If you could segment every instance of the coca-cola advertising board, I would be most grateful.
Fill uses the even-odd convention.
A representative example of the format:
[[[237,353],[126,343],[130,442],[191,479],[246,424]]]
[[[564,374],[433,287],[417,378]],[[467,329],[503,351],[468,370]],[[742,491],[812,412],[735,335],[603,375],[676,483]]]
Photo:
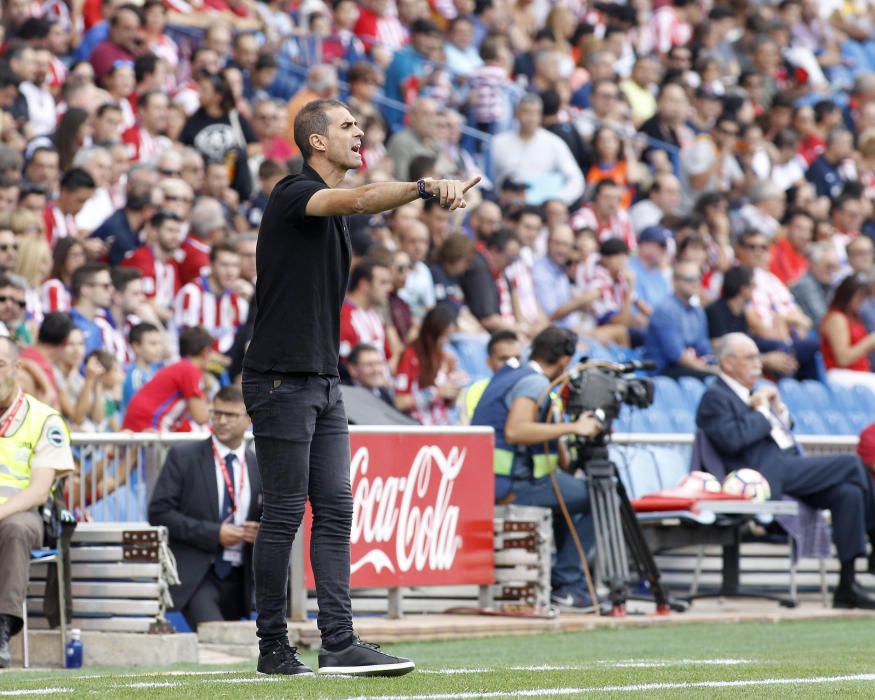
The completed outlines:
[[[423,428],[352,428],[350,437],[351,457],[351,482],[354,504],[351,538],[351,586],[356,587],[388,587],[426,585],[488,584],[494,582],[493,527],[494,503],[493,450],[494,438],[490,429],[466,428],[431,430]],[[315,584],[309,560],[311,513],[308,505],[304,526],[305,586],[314,589]]]

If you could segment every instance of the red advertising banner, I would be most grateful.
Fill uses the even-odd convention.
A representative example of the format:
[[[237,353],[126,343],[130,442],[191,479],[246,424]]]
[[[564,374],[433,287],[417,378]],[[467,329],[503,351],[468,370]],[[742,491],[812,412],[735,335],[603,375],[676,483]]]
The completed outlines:
[[[491,431],[474,428],[436,431],[418,428],[351,428],[351,482],[354,504],[351,538],[351,586],[356,587],[390,587],[424,585],[489,584],[494,582],[493,530],[494,499],[493,452],[494,439]],[[305,586],[312,589],[315,583],[309,560],[311,513],[308,505],[304,526]]]

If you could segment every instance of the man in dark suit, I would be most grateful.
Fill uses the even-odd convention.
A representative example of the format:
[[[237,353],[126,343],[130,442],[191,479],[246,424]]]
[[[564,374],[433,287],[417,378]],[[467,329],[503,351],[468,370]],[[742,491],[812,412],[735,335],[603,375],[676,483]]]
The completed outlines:
[[[745,467],[755,468],[768,480],[773,499],[786,493],[816,508],[830,509],[832,516],[833,538],[841,564],[840,582],[834,593],[834,607],[875,609],[875,601],[856,582],[854,570],[855,558],[866,555],[866,533],[874,542],[875,508],[871,480],[857,456],[852,454],[815,457],[803,457],[792,434],[789,414],[775,387],[770,385],[753,390],[763,371],[760,354],[754,341],[742,333],[732,333],[725,336],[720,352],[720,375],[704,394],[698,408],[696,423],[711,441],[723,460],[727,471]],[[869,571],[875,570],[875,550],[869,561]]]
[[[175,446],[170,449],[157,481],[148,511],[150,524],[168,526],[171,549],[177,562],[181,584],[171,588],[175,609],[180,610],[194,631],[200,622],[238,619],[249,616],[252,606],[252,548],[258,529],[262,506],[261,480],[254,452],[245,448],[244,435],[250,424],[240,388],[228,386],[219,391],[213,402],[212,416],[213,436],[203,441]]]

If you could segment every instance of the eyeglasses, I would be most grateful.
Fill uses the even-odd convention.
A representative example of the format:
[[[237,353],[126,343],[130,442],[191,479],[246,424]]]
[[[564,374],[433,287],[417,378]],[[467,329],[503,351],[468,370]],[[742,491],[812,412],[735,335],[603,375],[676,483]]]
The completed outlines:
[[[698,282],[701,279],[697,276],[688,276],[675,274],[673,279],[680,281],[690,283]]]
[[[7,252],[10,250],[17,251],[19,247],[17,243],[13,243],[9,244],[0,244],[0,252]]]
[[[395,266],[395,270],[398,272],[403,272],[408,271],[411,269],[411,265],[407,264],[401,264]]]
[[[768,244],[757,244],[743,243],[742,247],[749,250],[762,252],[763,251],[767,251],[769,248]]]
[[[26,301],[24,300],[17,299],[13,297],[2,295],[0,295],[0,304],[10,302],[17,304],[22,309],[26,308]]]
[[[223,419],[228,420],[234,420],[238,418],[245,417],[248,415],[246,413],[230,412],[211,410],[211,416],[214,421]]]
[[[189,204],[193,203],[193,199],[191,198],[175,195],[165,195],[164,197],[165,201],[172,202],[183,202]]]
[[[168,177],[180,177],[182,173],[181,170],[175,170],[165,169],[159,168],[158,172],[162,175]]]

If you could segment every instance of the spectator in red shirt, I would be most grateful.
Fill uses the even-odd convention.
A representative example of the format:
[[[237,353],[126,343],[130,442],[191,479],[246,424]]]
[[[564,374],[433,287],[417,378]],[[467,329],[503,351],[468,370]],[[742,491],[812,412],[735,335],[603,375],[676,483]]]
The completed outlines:
[[[344,360],[348,357],[352,349],[361,343],[372,345],[382,352],[385,359],[391,368],[398,363],[397,353],[393,356],[393,348],[399,348],[401,343],[393,327],[386,323],[385,315],[389,294],[392,289],[392,275],[388,267],[381,261],[367,259],[357,265],[350,274],[349,289],[341,311],[340,356]]]
[[[419,335],[404,351],[398,364],[395,386],[395,405],[398,410],[410,415],[424,425],[449,425],[453,422],[449,409],[459,394],[462,386],[461,377],[457,374],[455,358],[444,349],[455,327],[455,313],[449,305],[439,304],[427,313],[423,320]]]
[[[180,265],[181,284],[186,284],[196,279],[209,269],[211,244],[225,238],[228,230],[228,225],[220,202],[212,198],[203,197],[199,200],[196,206],[192,208],[188,220],[190,225],[189,234],[181,246],[184,257]]]
[[[791,286],[803,275],[808,268],[807,252],[813,238],[814,220],[808,213],[802,210],[792,210],[787,217],[785,237],[774,243],[771,252],[770,271],[786,285]]]
[[[136,432],[192,432],[192,424],[205,425],[209,419],[208,406],[203,387],[203,374],[212,354],[213,336],[203,327],[184,328],[179,337],[179,351],[182,359],[159,370],[151,380],[135,393],[127,407],[122,428]]]
[[[108,38],[96,46],[91,55],[90,61],[94,69],[96,78],[100,81],[109,72],[116,61],[133,61],[144,41],[141,33],[143,22],[141,11],[136,5],[126,4],[118,8],[113,14],[110,21]]]

